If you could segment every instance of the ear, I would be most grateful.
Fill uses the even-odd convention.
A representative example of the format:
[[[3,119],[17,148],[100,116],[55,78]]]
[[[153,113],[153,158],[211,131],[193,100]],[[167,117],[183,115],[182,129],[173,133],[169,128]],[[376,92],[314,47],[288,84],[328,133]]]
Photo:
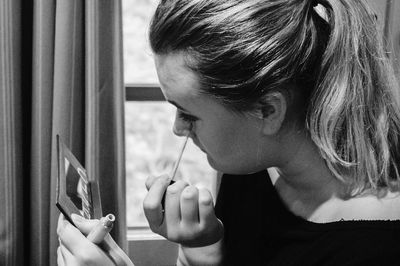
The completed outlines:
[[[265,99],[265,105],[261,108],[263,120],[262,132],[267,135],[273,135],[277,133],[281,128],[286,115],[287,109],[287,101],[284,95],[280,92],[274,92],[267,95]]]

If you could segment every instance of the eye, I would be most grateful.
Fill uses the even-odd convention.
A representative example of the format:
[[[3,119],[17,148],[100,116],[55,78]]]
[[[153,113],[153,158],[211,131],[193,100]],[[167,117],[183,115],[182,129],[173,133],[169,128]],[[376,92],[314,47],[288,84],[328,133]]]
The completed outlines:
[[[194,122],[198,120],[199,119],[191,115],[189,115],[185,113],[178,109],[177,112],[178,113],[178,117],[184,121],[189,123]]]

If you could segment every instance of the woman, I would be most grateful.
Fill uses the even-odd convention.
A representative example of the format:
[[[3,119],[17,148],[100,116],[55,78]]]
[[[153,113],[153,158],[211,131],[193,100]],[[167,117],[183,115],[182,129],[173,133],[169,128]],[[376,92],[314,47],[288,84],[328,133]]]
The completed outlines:
[[[400,248],[400,147],[400,110],[399,87],[382,47],[382,37],[378,34],[374,15],[361,0],[323,0],[317,1],[295,0],[162,0],[155,13],[150,30],[150,41],[162,90],[166,99],[178,108],[174,128],[175,135],[184,135],[189,132],[195,144],[206,153],[211,166],[224,173],[215,212],[210,193],[179,181],[169,186],[168,176],[150,177],[146,182],[149,192],[144,202],[145,214],[153,231],[180,245],[178,265],[389,265]],[[72,243],[75,235],[63,233],[64,224],[60,223],[60,236],[63,250],[70,250],[63,242]],[[166,190],[165,209],[160,203]],[[79,253],[73,259],[80,260]]]

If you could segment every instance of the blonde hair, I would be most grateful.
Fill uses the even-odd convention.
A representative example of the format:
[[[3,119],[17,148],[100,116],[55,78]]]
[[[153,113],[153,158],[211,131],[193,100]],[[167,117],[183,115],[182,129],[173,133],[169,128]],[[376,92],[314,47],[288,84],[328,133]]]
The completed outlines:
[[[317,1],[295,0],[161,0],[153,17],[150,29],[150,43],[154,53],[161,54],[176,52],[185,52],[192,58],[186,63],[200,78],[201,92],[212,96],[234,111],[249,112],[260,107],[261,99],[275,90],[285,88],[287,84],[294,83],[308,101],[306,120],[311,137],[334,175],[348,185],[350,194],[354,195],[369,189],[377,191],[381,188],[399,189],[399,179],[400,149],[399,145],[400,117],[399,87],[391,65],[383,50],[382,39],[378,32],[374,15],[362,0],[320,0],[318,10],[314,6]],[[319,11],[322,4],[324,15]]]
[[[360,0],[325,0],[321,2],[325,8],[328,22],[331,28],[330,37],[323,55],[318,83],[312,95],[308,118],[309,129],[313,140],[319,148],[329,167],[336,177],[349,184],[353,195],[368,189],[378,190],[384,186],[394,190],[399,190],[399,171],[400,159],[399,150],[400,118],[399,87],[391,65],[383,49],[382,37],[377,30],[374,15]]]

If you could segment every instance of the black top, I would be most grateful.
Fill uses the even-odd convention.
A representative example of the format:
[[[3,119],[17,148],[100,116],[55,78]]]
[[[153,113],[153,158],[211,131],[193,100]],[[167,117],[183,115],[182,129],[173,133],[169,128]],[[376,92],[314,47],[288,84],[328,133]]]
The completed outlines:
[[[287,209],[277,193],[266,171],[249,175],[223,175],[216,205],[216,213],[225,225],[225,234],[224,239],[226,250],[225,256],[226,260],[225,265],[283,265],[287,266],[292,265],[306,266],[319,265],[400,265],[400,221],[342,221],[326,223],[313,223],[296,216]]]

